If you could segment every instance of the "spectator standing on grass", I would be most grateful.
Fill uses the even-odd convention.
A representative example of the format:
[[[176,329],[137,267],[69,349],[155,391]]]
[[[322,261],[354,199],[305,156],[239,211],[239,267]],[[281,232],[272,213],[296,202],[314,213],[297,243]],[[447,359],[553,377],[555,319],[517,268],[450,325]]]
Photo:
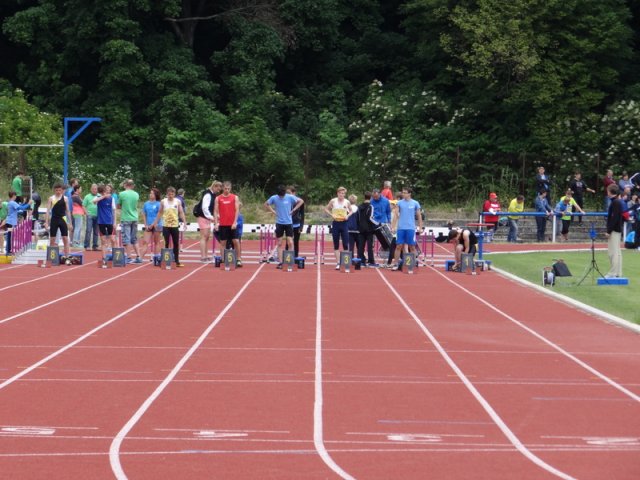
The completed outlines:
[[[98,251],[98,237],[99,233],[98,228],[98,213],[97,206],[93,201],[96,197],[98,193],[98,184],[91,184],[90,191],[83,199],[83,206],[86,212],[86,225],[84,243],[85,250],[89,250],[91,244],[94,251]]]
[[[607,222],[607,229],[606,234],[608,238],[608,255],[610,263],[610,271],[604,276],[607,278],[617,278],[622,276],[622,267],[621,238],[624,220],[622,215],[623,209],[622,202],[619,197],[619,186],[611,183],[607,188],[607,194],[611,200],[608,211]]]
[[[331,229],[334,249],[334,253],[336,261],[336,270],[340,270],[340,241],[342,241],[343,250],[347,252],[349,245],[349,238],[347,221],[351,213],[351,206],[349,201],[345,197],[348,190],[344,187],[337,188],[337,197],[332,198],[325,208],[325,212],[333,218]]]
[[[176,267],[182,267],[185,265],[180,263],[179,256],[179,238],[180,220],[186,225],[186,218],[181,203],[176,197],[176,191],[174,187],[168,187],[166,191],[166,197],[161,201],[157,216],[152,225],[153,228],[159,228],[160,220],[162,220],[162,233],[164,240],[165,247],[169,247],[171,240]]]
[[[387,180],[383,182],[383,188],[381,192],[381,195],[390,201],[394,199],[394,197],[392,189],[392,182]]]
[[[484,200],[482,211],[490,213],[490,215],[484,215],[482,219],[482,223],[489,224],[486,228],[487,237],[486,238],[486,242],[490,242],[494,232],[496,231],[499,218],[497,214],[501,210],[501,206],[496,193],[490,192],[488,200]]]
[[[379,228],[379,223],[375,220],[374,209],[371,204],[372,192],[365,192],[363,203],[358,206],[358,252],[363,265],[366,263],[371,267],[377,267],[374,254],[373,241],[374,232]],[[365,248],[367,252],[367,257],[364,256]]]
[[[609,205],[611,200],[608,194],[608,186],[616,183],[613,177],[613,169],[608,169],[604,178],[603,177],[604,197],[604,210],[608,212]]]
[[[150,245],[153,245],[152,256],[159,254],[161,233],[163,227],[162,218],[154,227],[153,223],[157,217],[160,209],[161,197],[160,191],[156,188],[150,190],[148,201],[143,204],[142,214],[144,226],[143,244],[144,248],[140,258],[144,259]]]
[[[264,204],[264,208],[275,216],[275,235],[278,242],[278,248],[282,253],[288,240],[293,238],[293,215],[301,208],[304,203],[302,199],[292,194],[288,194],[284,185],[277,186],[277,194],[270,197]],[[279,256],[277,268],[282,269],[282,260]]]
[[[140,252],[138,246],[137,231],[139,215],[138,212],[139,194],[134,189],[135,185],[133,179],[127,179],[124,183],[124,189],[119,196],[120,201],[117,207],[121,212],[120,219],[123,239],[123,243],[128,259],[128,263],[141,263]],[[133,255],[135,252],[135,260]]]
[[[69,184],[64,193],[67,198],[68,203],[71,207],[72,205],[72,198],[74,190],[74,187],[78,186],[79,182],[77,178],[73,178],[69,180]]]
[[[112,191],[110,185],[99,185],[97,188],[97,194],[92,201],[97,207],[97,214],[98,228],[100,236],[100,241],[102,252],[103,267],[106,267],[106,257],[108,250],[114,246],[113,237],[115,230],[115,201],[112,196]]]
[[[618,184],[620,192],[623,192],[628,186],[630,189],[633,188],[633,183],[630,181],[628,172],[627,171],[623,171],[621,177],[618,182]]]
[[[64,194],[64,186],[60,183],[56,183],[53,187],[54,191],[54,195],[49,198],[47,204],[47,211],[45,224],[45,228],[49,228],[50,244],[52,246],[56,245],[56,237],[59,231],[63,242],[67,265],[71,264],[69,257],[69,231],[73,232],[73,226],[67,224],[65,218],[72,219],[70,205],[67,198]]]
[[[545,234],[547,222],[548,218],[553,215],[553,212],[546,197],[547,195],[547,191],[541,190],[536,198],[535,203],[535,208],[536,212],[545,214],[544,216],[540,215],[535,217],[536,218],[537,232],[537,242],[545,242]]]
[[[515,242],[519,241],[518,232],[519,231],[518,227],[519,217],[517,216],[509,216],[508,219],[509,225],[509,229],[507,239],[508,242]],[[508,210],[509,213],[522,213],[524,210],[524,196],[519,194],[516,198],[512,199],[509,205]]]
[[[71,200],[73,220],[73,236],[72,247],[82,247],[82,236],[84,224],[84,220],[86,213],[83,205],[83,201],[81,196],[82,188],[80,185],[74,185]]]
[[[539,166],[537,170],[536,181],[536,191],[540,191],[543,190],[547,192],[547,200],[551,203],[551,181],[550,177],[546,174],[544,166]]]
[[[392,270],[399,270],[398,262],[400,255],[406,244],[409,252],[415,252],[416,248],[416,222],[417,220],[419,233],[422,233],[423,229],[421,210],[420,204],[415,200],[411,198],[412,194],[412,190],[409,186],[402,189],[403,199],[397,202],[396,207],[398,210],[398,214],[392,229],[396,232],[396,245]]]
[[[555,213],[561,216],[562,227],[561,231],[561,235],[564,241],[568,241],[570,237],[568,237],[571,221],[573,208],[574,208],[583,214],[585,213],[576,202],[573,198],[571,190],[567,190],[565,194],[558,203],[555,208]]]
[[[184,212],[187,212],[186,208],[185,195],[186,194],[185,189],[181,188],[177,190],[177,194],[176,197],[180,202]]]
[[[16,192],[16,203],[22,203],[23,197],[23,189],[24,171],[20,169],[14,178],[13,178],[11,186],[12,191]]]
[[[583,179],[580,171],[575,171],[574,177],[570,183],[569,188],[573,192],[573,196],[576,202],[580,208],[584,209],[584,193],[586,192],[595,193],[595,190],[589,188]],[[580,215],[578,218],[578,224],[582,224],[582,218]],[[577,211],[574,207],[573,212]]]
[[[300,238],[304,225],[305,207],[304,202],[298,209],[292,212],[293,240],[294,253],[297,258],[299,255],[299,242]],[[296,188],[294,185],[290,185],[287,189],[287,193],[291,195],[296,196]]]
[[[224,258],[223,254],[228,242],[231,241],[236,253],[236,267],[242,267],[241,248],[238,238],[237,223],[240,210],[240,201],[238,197],[231,192],[232,188],[232,183],[226,180],[223,184],[223,190],[221,195],[216,196],[214,210],[214,229],[219,232],[220,244],[220,256]]]
[[[6,254],[9,255],[12,251],[12,231],[18,224],[18,213],[30,209],[30,203],[25,203],[23,204],[16,201],[17,195],[15,191],[8,192],[7,213],[5,220],[5,224],[7,233],[6,240]]]
[[[199,229],[200,241],[200,250],[201,262],[207,262],[211,260],[208,254],[208,248],[211,233],[211,229],[214,219],[215,198],[220,192],[222,188],[222,183],[218,181],[213,181],[209,188],[203,192],[199,201],[193,208],[193,213],[197,220]]]

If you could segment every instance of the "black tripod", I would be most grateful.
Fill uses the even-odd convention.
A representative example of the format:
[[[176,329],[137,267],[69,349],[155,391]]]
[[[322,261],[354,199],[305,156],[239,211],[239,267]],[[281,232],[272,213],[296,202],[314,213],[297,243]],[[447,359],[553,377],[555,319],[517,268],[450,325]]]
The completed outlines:
[[[591,261],[590,265],[588,269],[584,275],[577,284],[579,287],[585,279],[591,274],[597,272],[601,278],[606,279],[606,278],[599,269],[595,257],[595,241],[597,233],[595,229],[594,223],[591,223],[590,231],[591,245]]]

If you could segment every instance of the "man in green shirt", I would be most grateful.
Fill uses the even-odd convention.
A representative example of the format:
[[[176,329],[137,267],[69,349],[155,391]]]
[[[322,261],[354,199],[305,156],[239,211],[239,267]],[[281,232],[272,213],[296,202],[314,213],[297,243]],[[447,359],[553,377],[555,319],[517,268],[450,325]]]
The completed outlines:
[[[22,193],[23,179],[24,171],[19,171],[17,175],[14,178],[12,182],[12,190],[16,192],[17,197],[16,200],[18,203],[22,203],[22,199],[23,191]]]
[[[91,242],[93,251],[99,251],[98,242],[99,235],[98,228],[98,219],[97,206],[92,200],[97,196],[98,190],[97,184],[92,184],[89,193],[83,198],[83,205],[86,211],[86,219],[87,223],[85,232],[84,245],[85,250],[90,250],[90,246]]]
[[[122,211],[120,216],[123,244],[129,259],[129,263],[141,263],[137,239],[138,217],[138,209],[139,195],[134,189],[134,184],[133,180],[129,179],[124,182],[125,190],[120,193],[117,208]],[[134,261],[132,249],[136,253]]]

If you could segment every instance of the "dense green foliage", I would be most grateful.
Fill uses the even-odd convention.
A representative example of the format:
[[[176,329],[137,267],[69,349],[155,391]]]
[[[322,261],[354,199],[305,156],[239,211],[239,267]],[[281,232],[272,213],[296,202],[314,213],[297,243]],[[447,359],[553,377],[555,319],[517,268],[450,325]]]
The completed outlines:
[[[418,199],[464,201],[496,188],[506,196],[531,188],[535,165],[544,164],[561,188],[574,168],[581,168],[590,184],[606,169],[640,169],[639,43],[640,7],[630,0],[114,0],[5,0],[0,7],[0,98],[0,143],[60,143],[57,123],[62,116],[98,116],[104,118],[75,141],[71,174],[87,180],[133,175],[145,184],[201,185],[212,178],[227,179],[259,189],[271,189],[279,182],[297,182],[310,201],[326,198],[339,183],[358,190],[389,179],[416,187]],[[51,153],[27,152],[29,173],[39,168],[52,175]],[[7,169],[17,169],[16,153],[0,153]],[[29,117],[32,128],[13,125]]]

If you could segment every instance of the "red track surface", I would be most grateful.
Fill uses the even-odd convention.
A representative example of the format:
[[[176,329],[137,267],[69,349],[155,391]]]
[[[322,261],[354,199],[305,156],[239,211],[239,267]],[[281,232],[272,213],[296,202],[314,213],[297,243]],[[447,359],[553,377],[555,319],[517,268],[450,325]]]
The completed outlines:
[[[0,478],[118,478],[149,479],[166,478],[294,479],[353,478],[538,479],[542,478],[637,479],[640,475],[640,337],[529,290],[491,272],[472,277],[422,268],[414,275],[369,269],[346,274],[308,264],[306,270],[290,273],[253,265],[231,272],[190,265],[184,269],[164,271],[149,266],[107,270],[87,267],[43,270],[28,266],[0,272],[0,453]],[[1,290],[8,285],[32,280],[23,286]],[[64,272],[38,281],[42,275]]]

